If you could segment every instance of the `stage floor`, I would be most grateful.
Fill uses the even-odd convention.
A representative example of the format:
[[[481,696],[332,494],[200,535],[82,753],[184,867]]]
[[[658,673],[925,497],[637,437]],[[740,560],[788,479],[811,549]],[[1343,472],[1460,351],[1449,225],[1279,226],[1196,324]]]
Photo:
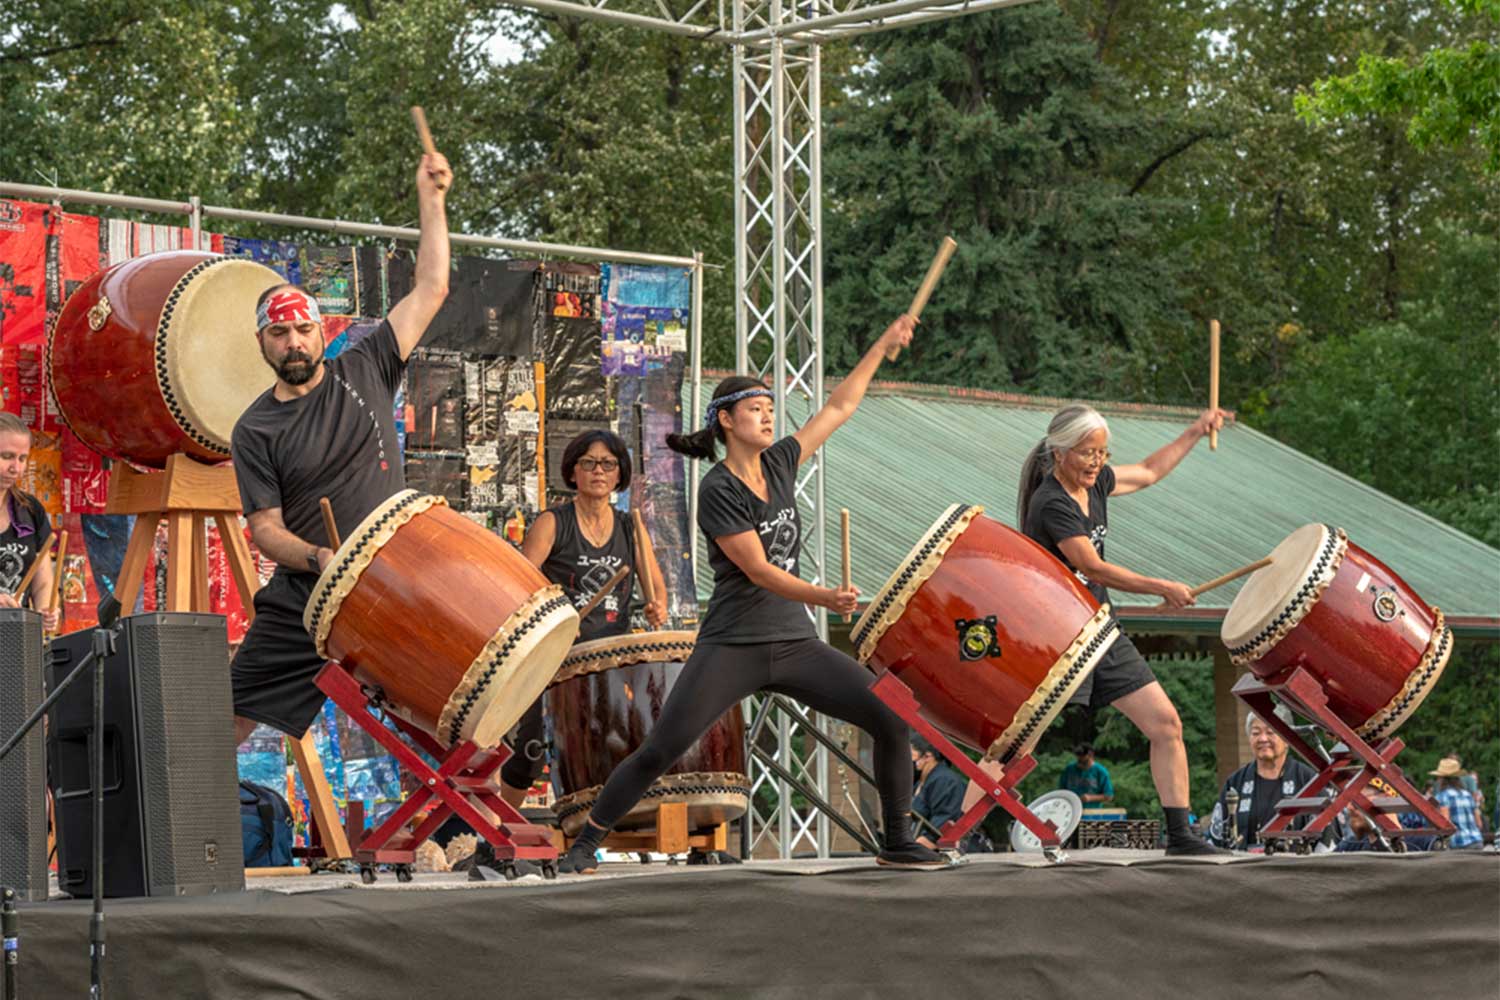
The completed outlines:
[[[810,860],[723,866],[607,864],[598,875],[473,884],[458,874],[421,874],[405,885],[386,873],[371,887],[342,875],[252,879],[247,892],[207,897],[107,901],[106,997],[362,998],[460,990],[517,997],[928,997],[1341,997],[1379,995],[1493,998],[1500,995],[1500,856],[1472,852],[1182,860],[1147,851],[1074,851],[1058,866],[1035,855],[977,855],[958,867],[932,872],[892,872],[866,859]],[[20,996],[28,999],[86,995],[88,900],[25,905],[20,912]]]

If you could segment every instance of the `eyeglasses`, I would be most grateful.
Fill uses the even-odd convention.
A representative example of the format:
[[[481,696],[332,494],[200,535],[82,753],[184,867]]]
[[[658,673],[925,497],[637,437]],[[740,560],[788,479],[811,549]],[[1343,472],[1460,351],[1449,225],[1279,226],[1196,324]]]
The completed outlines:
[[[607,472],[616,471],[619,467],[619,462],[613,458],[598,459],[585,457],[578,460],[576,464],[578,469],[587,472],[591,472],[597,469]]]
[[[1111,452],[1104,449],[1097,449],[1079,450],[1075,449],[1070,452],[1079,457],[1085,462],[1092,465],[1096,462],[1103,464],[1107,464],[1111,457]]]

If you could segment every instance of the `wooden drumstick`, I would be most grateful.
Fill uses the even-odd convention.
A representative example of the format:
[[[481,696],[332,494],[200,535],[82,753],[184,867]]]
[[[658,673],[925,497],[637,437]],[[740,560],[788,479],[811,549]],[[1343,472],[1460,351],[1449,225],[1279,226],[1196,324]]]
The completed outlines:
[[[330,548],[336,552],[341,546],[337,525],[331,505],[327,497],[322,497],[319,502],[326,533]]]
[[[412,106],[410,110],[412,118],[416,127],[424,152],[429,155],[436,155],[437,151],[426,118],[424,110],[421,106]],[[438,190],[446,190],[446,185],[438,184]]]
[[[31,565],[25,573],[13,594],[19,601],[24,600],[25,593],[40,565],[52,550],[57,540],[56,536],[50,539],[46,551],[38,552]]]
[[[642,592],[648,604],[654,602],[655,594],[651,572],[651,553],[649,537],[639,508],[633,508],[632,514],[636,535],[636,568],[640,581]]]
[[[1217,588],[1267,566],[1273,564],[1273,559],[1269,556],[1223,575],[1190,590],[1190,594],[1195,598],[1203,593]]]
[[[920,320],[920,315],[949,261],[957,248],[957,242],[950,236],[945,236],[907,312],[916,320]],[[899,355],[899,348],[892,348],[887,353],[887,360],[893,360]]]
[[[842,554],[842,589],[847,590],[852,587],[852,575],[850,529],[850,514],[848,508],[844,508],[840,510]],[[843,617],[846,623],[852,622],[852,615],[846,613]]]
[[[1219,406],[1220,332],[1220,325],[1218,319],[1210,320],[1210,375],[1209,406],[1211,410],[1217,410]],[[1210,450],[1217,450],[1218,442],[1218,429],[1210,429]]]
[[[585,605],[578,609],[579,620],[586,618],[608,594],[612,592],[630,571],[631,567],[627,564],[620,567],[605,584]]]
[[[60,589],[62,577],[62,566],[68,543],[68,532],[65,530],[60,533],[54,557],[54,575],[48,607],[48,611],[55,611],[59,608]]]

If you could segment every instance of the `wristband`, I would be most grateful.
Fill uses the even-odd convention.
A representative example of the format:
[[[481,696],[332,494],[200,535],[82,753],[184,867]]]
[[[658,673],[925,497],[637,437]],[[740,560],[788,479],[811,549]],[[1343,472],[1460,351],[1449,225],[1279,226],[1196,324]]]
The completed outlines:
[[[311,547],[308,552],[307,559],[308,566],[313,572],[317,573],[321,572],[319,564],[317,547]]]

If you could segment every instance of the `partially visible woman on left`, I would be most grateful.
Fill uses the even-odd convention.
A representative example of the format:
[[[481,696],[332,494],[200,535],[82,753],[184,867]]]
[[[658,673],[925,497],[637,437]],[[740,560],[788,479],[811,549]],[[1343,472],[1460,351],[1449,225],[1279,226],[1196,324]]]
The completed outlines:
[[[47,609],[53,578],[52,560],[46,558],[33,575],[26,594],[16,594],[17,588],[39,555],[46,552],[52,531],[45,509],[37,498],[19,489],[17,484],[27,469],[32,438],[30,428],[15,414],[0,411],[0,608],[31,607],[42,611],[45,631],[56,632],[60,615],[57,611]]]

